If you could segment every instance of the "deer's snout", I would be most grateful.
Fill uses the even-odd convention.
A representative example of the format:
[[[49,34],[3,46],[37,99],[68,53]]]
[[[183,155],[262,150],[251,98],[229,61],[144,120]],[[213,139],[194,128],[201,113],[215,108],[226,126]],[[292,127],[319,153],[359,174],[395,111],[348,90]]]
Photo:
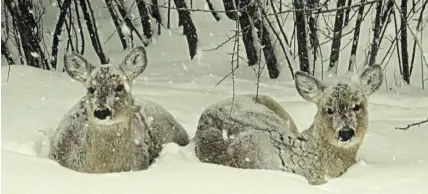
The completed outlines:
[[[338,134],[339,140],[345,142],[351,139],[355,136],[355,130],[349,127],[344,127],[338,131]]]
[[[111,111],[107,108],[102,108],[100,109],[101,108],[97,109],[94,112],[94,117],[101,120],[105,120],[107,117],[111,116]]]

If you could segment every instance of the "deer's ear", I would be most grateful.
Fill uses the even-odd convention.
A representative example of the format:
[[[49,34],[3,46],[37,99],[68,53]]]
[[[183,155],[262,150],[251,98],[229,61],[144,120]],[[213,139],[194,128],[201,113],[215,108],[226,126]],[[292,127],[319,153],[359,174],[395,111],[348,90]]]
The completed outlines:
[[[84,82],[89,78],[90,74],[95,67],[90,63],[82,56],[74,52],[72,52],[64,55],[64,66],[66,71],[69,76],[78,81],[83,82]]]
[[[375,92],[381,87],[383,80],[383,71],[381,66],[377,64],[376,64],[367,68],[360,76],[360,80],[362,87],[363,90],[366,95],[369,96]]]
[[[147,56],[145,48],[141,46],[138,46],[131,50],[131,51],[125,58],[121,64],[122,65],[120,65],[122,69],[126,74],[130,80],[134,79],[144,71],[147,65]]]
[[[295,82],[296,88],[301,97],[302,97],[306,100],[315,103],[317,103],[320,99],[325,88],[324,84],[320,81],[314,77],[306,73],[302,72],[296,72],[295,75]]]

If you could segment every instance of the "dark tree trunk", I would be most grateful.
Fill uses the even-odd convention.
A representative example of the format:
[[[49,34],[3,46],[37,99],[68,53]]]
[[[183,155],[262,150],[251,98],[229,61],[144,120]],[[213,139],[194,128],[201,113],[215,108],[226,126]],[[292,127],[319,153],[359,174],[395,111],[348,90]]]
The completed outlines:
[[[252,25],[253,17],[254,16],[256,11],[256,7],[253,5],[247,5],[251,2],[248,0],[241,0],[239,6],[240,8],[245,7],[240,13],[239,21],[242,31],[242,37],[244,44],[248,61],[248,65],[250,66],[255,65],[259,62],[259,59],[255,45],[255,41],[253,35],[253,30],[255,30],[254,26]]]
[[[167,17],[167,28],[170,29],[171,25],[170,19],[171,11],[171,1],[173,0],[168,0],[168,4]]]
[[[94,25],[95,21],[92,21],[91,16],[90,14],[85,0],[80,0],[80,4],[84,18],[85,19],[87,28],[90,35],[91,41],[95,51],[97,54],[100,60],[101,64],[108,64],[109,62],[102,49],[102,47],[100,43],[98,38],[98,34]]]
[[[380,32],[381,34],[379,36],[378,46],[380,46],[383,39],[385,33],[387,29],[387,25],[388,25],[390,21],[389,19],[392,13],[393,6],[395,2],[394,0],[388,0],[388,3],[382,14],[380,24]]]
[[[19,36],[19,31],[18,27],[17,22],[13,19],[12,18],[13,33],[16,44],[17,49],[19,57],[21,64],[22,66],[24,63],[24,61],[22,51],[21,40]],[[12,17],[13,18],[13,15]]]
[[[410,84],[410,73],[408,56],[407,43],[407,0],[402,0],[401,3],[401,28],[400,26],[401,35],[400,39],[401,43],[401,47],[402,55],[401,60],[402,58],[403,80],[408,84]]]
[[[226,13],[225,13],[228,18],[234,20],[238,19],[237,18],[236,13],[237,9],[235,8],[233,0],[223,0],[223,2]],[[241,5],[241,1],[239,1],[240,3]],[[237,3],[239,2],[234,1]],[[244,1],[246,0],[242,0]]]
[[[300,70],[305,72],[310,73],[309,61],[308,56],[307,40],[306,27],[306,20],[305,15],[303,11],[299,11],[295,12],[295,23],[297,35],[298,54],[300,63]],[[293,0],[294,8],[298,10],[300,10],[304,9],[303,3],[302,0]]]
[[[152,17],[156,20],[159,25],[163,24],[163,21],[162,21],[160,13],[158,7],[158,1],[156,0],[152,0],[152,5],[150,6],[151,8],[151,13]],[[159,29],[158,29],[159,31],[161,30]]]
[[[329,71],[334,72],[332,73],[337,74],[339,56],[340,56],[341,39],[342,37],[343,21],[344,11],[343,9],[339,9],[336,13],[333,38],[331,49],[330,61],[329,66]],[[346,0],[338,0],[337,4],[337,8],[342,8],[345,6]]]
[[[258,30],[257,34],[261,42],[263,48],[263,52],[267,66],[269,75],[271,79],[275,79],[279,76],[279,72],[277,59],[275,55],[274,48],[272,44],[272,42],[269,36],[269,33],[267,29],[263,23],[261,22],[261,18],[256,18],[253,20],[255,26]],[[268,18],[263,18],[266,19]]]
[[[421,26],[423,19],[424,12],[426,7],[428,3],[428,0],[426,1],[425,1],[421,9],[420,14],[418,20],[417,27],[416,25],[416,30],[421,30]],[[414,61],[416,52],[415,53],[416,49],[417,42],[418,40],[416,39],[414,40],[413,49],[411,62],[410,71],[410,75],[412,74],[414,65]]]
[[[207,3],[211,13],[216,21],[219,21],[220,20],[220,16],[218,14],[215,10],[211,2],[211,0],[206,0],[206,4]]]
[[[234,5],[234,0],[223,0],[224,8],[225,6],[226,16],[230,19],[236,21],[238,18],[242,33],[242,38],[248,61],[248,65],[250,66],[254,65],[258,63],[258,56],[257,51],[254,45],[254,41],[253,33],[254,27],[251,22],[253,19],[253,15],[255,14],[256,8],[254,5],[248,6],[250,0],[240,0],[238,4],[239,8],[244,7],[244,9],[240,9],[240,13],[238,15],[236,11],[238,10]]]
[[[313,66],[312,73],[313,75],[315,72],[315,66],[317,59],[317,55],[319,47],[319,42],[317,34],[317,30],[318,28],[317,23],[317,19],[315,19],[315,16],[313,12],[309,12],[307,13],[308,17],[309,31],[309,36],[310,44],[312,48],[312,53],[313,57],[312,64],[309,64]],[[314,9],[318,7],[319,7],[319,1],[317,0],[308,0],[307,3],[308,5],[306,6],[310,9]]]
[[[5,58],[7,61],[9,65],[15,65],[15,63],[13,59],[11,54],[10,53],[7,45],[5,41],[2,38],[1,43],[1,53]]]
[[[70,46],[72,51],[75,51],[73,42],[73,38],[72,34],[71,29],[73,25],[73,21],[70,12],[70,6],[68,6],[68,10],[65,10],[66,15],[68,15],[68,22],[66,17],[64,20],[65,25],[67,32],[67,43],[66,50],[68,53]],[[63,4],[61,4],[61,0],[57,0],[60,10],[61,10]]]
[[[381,28],[381,19],[382,1],[379,1],[376,8],[376,13],[374,26],[373,31],[373,40],[372,40],[370,56],[369,65],[370,66],[376,63],[376,59],[379,47],[379,40]]]
[[[85,41],[83,29],[80,18],[79,8],[77,0],[73,0],[74,2],[75,9],[76,15],[76,19],[78,24],[80,36],[81,41],[81,45],[80,54],[83,55],[85,50]]]
[[[119,11],[119,12],[124,20],[129,29],[130,28],[131,33],[130,35],[132,40],[132,32],[136,32],[135,33],[142,43],[146,46],[148,46],[149,43],[145,41],[139,32],[133,24],[130,17],[128,15],[127,11],[123,6],[123,5],[116,0],[116,4]]]
[[[116,14],[115,9],[113,5],[112,0],[105,0],[105,2],[109,11],[110,15],[112,18],[114,24],[116,28],[119,38],[121,42],[122,46],[123,49],[127,49],[127,45],[126,38],[123,33],[121,28],[121,24],[119,16]]]
[[[356,57],[358,46],[360,32],[361,24],[363,20],[364,8],[366,6],[362,5],[359,7],[357,19],[355,25],[354,35],[353,38],[353,42],[351,50],[351,55],[348,68],[348,71],[352,71],[355,69],[356,61]],[[361,4],[364,4],[366,0],[361,0]]]
[[[58,18],[53,36],[52,47],[52,51],[51,56],[52,56],[51,60],[51,64],[52,68],[56,68],[57,62],[58,47],[59,43],[59,38],[61,34],[62,30],[64,24],[66,19],[66,15],[68,11],[71,4],[71,0],[65,0],[62,4],[60,8],[60,14]]]
[[[38,33],[37,27],[37,23],[33,15],[30,11],[33,10],[32,6],[32,1],[26,0],[19,1],[19,4],[11,0],[5,0],[5,3],[16,25],[16,28],[19,33],[20,41],[25,57],[27,65],[35,67],[50,70],[49,64],[41,47],[39,43],[39,37],[41,37]],[[19,44],[19,42],[16,43]]]
[[[143,28],[143,32],[146,38],[149,39],[151,38],[153,33],[151,29],[150,17],[147,9],[144,0],[136,0],[137,6],[141,20],[141,23]]]
[[[346,10],[345,15],[344,22],[344,26],[347,26],[349,22],[349,18],[351,9],[350,8]],[[352,6],[352,0],[348,0],[348,4],[347,5],[348,7]]]
[[[174,0],[174,2],[176,6],[179,17],[179,26],[183,26],[183,33],[186,37],[187,39],[190,57],[192,60],[195,55],[196,56],[198,39],[196,29],[194,25],[190,16],[190,12],[187,9],[187,8],[186,4],[184,0]]]

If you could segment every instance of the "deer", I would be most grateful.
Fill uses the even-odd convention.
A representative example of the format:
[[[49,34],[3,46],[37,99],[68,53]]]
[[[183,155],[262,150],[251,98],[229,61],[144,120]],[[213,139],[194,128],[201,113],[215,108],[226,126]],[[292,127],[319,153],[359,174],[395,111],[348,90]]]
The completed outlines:
[[[199,119],[195,136],[195,153],[201,162],[227,166],[244,169],[255,169],[278,170],[296,174],[304,177],[310,185],[318,185],[327,183],[330,179],[339,177],[346,172],[348,168],[357,163],[356,156],[368,128],[368,98],[382,86],[383,73],[380,65],[375,64],[365,69],[360,75],[356,74],[350,79],[342,79],[328,84],[304,72],[299,71],[295,73],[295,86],[299,95],[307,101],[316,105],[317,110],[312,123],[308,129],[298,132],[294,121],[281,105],[272,98],[263,94],[243,94],[237,95],[233,98],[224,99],[209,106],[203,111]]]
[[[145,170],[156,160],[164,144],[172,142],[185,147],[189,142],[189,137],[185,129],[169,112],[160,105],[152,101],[133,98],[131,91],[134,81],[146,68],[148,62],[146,51],[141,45],[133,48],[120,64],[112,64],[94,65],[77,53],[71,52],[64,55],[64,64],[66,72],[71,78],[83,84],[86,89],[86,94],[63,116],[50,140],[49,158],[57,162],[62,166],[82,173],[109,173]]]

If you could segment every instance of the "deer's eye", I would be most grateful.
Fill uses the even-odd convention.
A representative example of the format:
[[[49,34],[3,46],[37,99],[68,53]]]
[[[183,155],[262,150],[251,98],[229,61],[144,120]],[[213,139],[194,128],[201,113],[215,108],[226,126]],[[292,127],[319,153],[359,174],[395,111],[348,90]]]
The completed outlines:
[[[352,109],[354,111],[359,111],[361,109],[360,105],[357,104],[356,103]]]
[[[94,94],[95,90],[95,88],[91,87],[90,86],[87,90],[90,94]]]
[[[125,89],[123,84],[121,84],[117,85],[117,87],[115,89],[116,92],[119,92],[124,90]]]
[[[330,116],[331,115],[334,113],[333,109],[329,108],[327,108],[327,112]]]

